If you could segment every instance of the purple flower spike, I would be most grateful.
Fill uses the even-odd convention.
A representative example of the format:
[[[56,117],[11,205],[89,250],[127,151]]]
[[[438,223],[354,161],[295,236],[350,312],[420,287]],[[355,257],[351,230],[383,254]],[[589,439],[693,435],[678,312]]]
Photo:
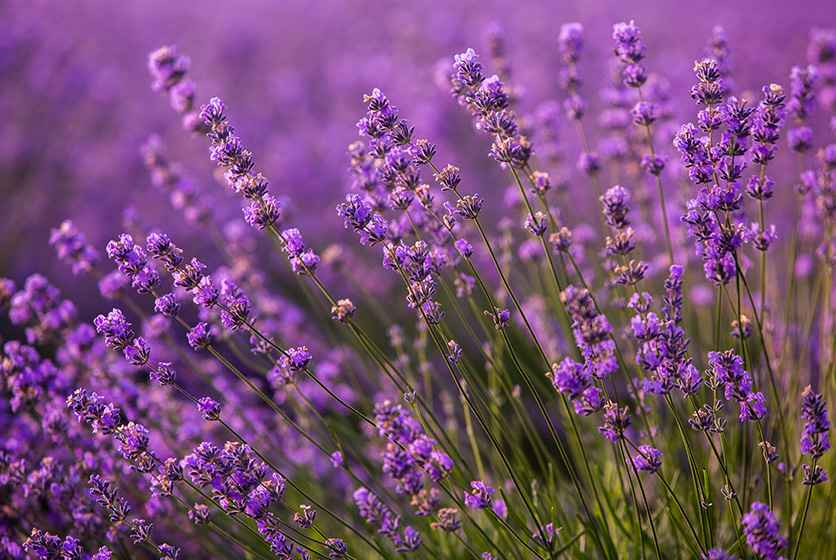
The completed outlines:
[[[641,32],[632,19],[629,23],[623,22],[614,25],[613,30],[613,38],[616,42],[615,54],[626,64],[633,64],[637,63],[643,59],[646,48],[640,36]]]
[[[180,309],[180,305],[173,294],[166,294],[155,300],[155,311],[167,317],[175,317]]]
[[[779,554],[780,550],[786,547],[787,543],[786,539],[779,534],[781,523],[767,505],[759,502],[754,502],[751,506],[750,512],[745,514],[742,521],[747,542],[754,552],[766,560],[778,560],[782,558]]]
[[[616,403],[608,402],[605,406],[604,418],[605,424],[598,428],[599,432],[612,442],[617,442],[623,438],[624,431],[631,425],[632,421],[626,406],[621,410]]]
[[[808,420],[805,424],[801,440],[801,454],[810,454],[815,461],[831,448],[828,432],[830,428],[830,423],[823,394],[817,394],[813,392],[811,386],[807,385],[802,395],[802,418]],[[815,485],[828,480],[827,471],[818,466],[811,467],[803,465],[805,472],[803,484],[808,485]]]
[[[207,397],[204,397],[197,402],[197,407],[204,420],[217,421],[221,416],[221,404]]]
[[[537,530],[532,536],[532,540],[533,540],[545,548],[550,549],[555,535],[555,530],[552,523],[549,523]]]
[[[170,362],[159,362],[156,367],[151,371],[150,378],[159,382],[161,386],[171,385],[173,384],[176,376],[176,374]]]
[[[579,23],[574,22],[562,25],[558,37],[558,47],[566,63],[576,63],[580,57],[584,42],[584,27]]]
[[[122,350],[132,342],[134,337],[134,333],[131,328],[131,323],[128,322],[121,310],[114,308],[107,316],[101,315],[97,316],[94,322],[97,332],[105,335],[105,341],[107,345],[112,347],[117,350]]]
[[[421,545],[423,541],[422,540],[419,533],[410,526],[407,526],[404,531],[403,537],[397,535],[394,540],[397,552],[411,552],[417,550]]]
[[[194,295],[193,299],[194,303],[202,307],[209,308],[213,307],[216,303],[219,295],[217,290],[214,286],[211,277],[207,276],[203,276],[194,290]]]
[[[190,63],[189,57],[177,54],[177,48],[174,44],[170,46],[164,46],[151,53],[148,60],[148,69],[154,79],[152,86],[152,90],[156,91],[167,92],[174,86],[179,83],[188,70]]]
[[[487,486],[483,481],[472,481],[470,484],[472,489],[471,493],[467,494],[464,499],[466,506],[475,509],[489,508],[491,505],[494,488]]]
[[[211,332],[209,327],[206,323],[201,322],[191,329],[187,336],[188,341],[190,346],[197,351],[208,347],[211,343]]]
[[[258,199],[252,201],[249,206],[242,208],[246,222],[257,229],[263,230],[273,225],[279,220],[280,216],[281,203],[271,195],[266,193],[261,195]]]
[[[86,274],[93,271],[98,260],[98,254],[94,248],[86,244],[84,236],[76,227],[71,220],[66,220],[56,229],[51,229],[49,244],[55,247],[59,259],[71,264],[73,275]]]
[[[632,458],[632,463],[628,463],[628,467],[632,468],[634,467],[636,471],[644,471],[654,473],[661,467],[661,459],[662,453],[656,449],[648,445],[642,445],[638,447],[640,453]]]

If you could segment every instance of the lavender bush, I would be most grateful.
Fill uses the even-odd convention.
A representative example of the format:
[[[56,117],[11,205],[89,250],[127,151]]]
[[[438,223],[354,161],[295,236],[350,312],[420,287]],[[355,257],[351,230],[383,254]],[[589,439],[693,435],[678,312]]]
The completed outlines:
[[[374,86],[350,109],[359,139],[328,148],[328,168],[307,160],[310,175],[341,167],[340,202],[326,206],[324,191],[269,173],[270,150],[242,131],[236,106],[212,95],[210,79],[195,79],[190,58],[171,44],[148,55],[149,84],[182,134],[151,135],[135,145],[151,186],[103,248],[88,243],[90,214],[60,221],[47,233],[71,294],[40,273],[1,279],[0,546],[1,558],[396,558],[406,555],[431,558],[829,558],[836,555],[829,412],[836,393],[836,28],[813,28],[806,48],[781,77],[743,90],[736,68],[751,66],[734,52],[734,35],[715,26],[684,84],[684,69],[657,67],[637,22],[628,19],[595,36],[581,22],[556,25],[552,39],[554,88],[536,100],[499,24],[489,24],[477,46],[446,57],[434,67],[439,94],[423,84],[413,90],[438,101],[446,124],[427,127]],[[591,46],[608,53],[603,77],[592,75]],[[177,220],[158,220],[149,202],[170,205]],[[304,151],[306,138],[295,137],[289,156]],[[317,143],[343,136],[311,131]],[[329,127],[352,130],[349,117]]]

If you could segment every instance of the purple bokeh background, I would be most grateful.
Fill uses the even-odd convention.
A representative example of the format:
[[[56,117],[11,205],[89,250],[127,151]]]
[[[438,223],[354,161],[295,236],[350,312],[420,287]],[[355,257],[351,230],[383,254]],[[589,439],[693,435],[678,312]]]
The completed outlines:
[[[49,229],[71,217],[98,249],[121,231],[119,215],[127,204],[136,204],[144,221],[182,240],[184,224],[162,193],[152,188],[138,149],[152,132],[161,134],[173,159],[181,161],[200,186],[215,195],[220,218],[240,217],[240,203],[215,181],[204,140],[188,138],[165,99],[151,91],[146,65],[147,53],[164,44],[175,44],[193,60],[190,76],[197,84],[198,103],[219,95],[228,104],[230,119],[271,184],[272,193],[290,200],[287,215],[296,224],[309,223],[305,234],[317,245],[349,239],[333,209],[348,188],[346,146],[357,138],[355,123],[365,112],[361,95],[379,86],[423,136],[438,142],[440,162],[454,162],[481,193],[500,192],[508,180],[496,166],[485,162],[490,139],[473,133],[467,116],[436,83],[433,70],[439,60],[473,47],[482,52],[485,27],[496,21],[504,27],[515,86],[524,88],[519,110],[524,113],[546,99],[564,99],[555,82],[562,63],[555,42],[561,24],[575,20],[586,26],[586,47],[580,64],[584,79],[581,93],[595,105],[612,53],[611,24],[635,18],[648,46],[646,66],[670,80],[679,111],[675,123],[693,120],[696,111],[688,96],[694,60],[703,56],[705,45],[716,23],[727,29],[735,67],[736,92],[754,91],[771,82],[787,84],[790,66],[805,63],[809,28],[836,26],[836,12],[831,1],[789,2],[505,1],[322,1],[166,2],[157,0],[61,2],[7,0],[0,5],[0,167],[0,275],[20,281],[38,270],[67,291],[74,281],[47,244]],[[574,134],[566,134],[570,162],[577,152]]]

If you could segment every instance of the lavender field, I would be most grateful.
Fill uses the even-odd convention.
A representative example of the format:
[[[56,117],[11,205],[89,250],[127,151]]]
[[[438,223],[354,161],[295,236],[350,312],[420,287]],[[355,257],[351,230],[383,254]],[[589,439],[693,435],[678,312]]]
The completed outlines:
[[[0,558],[73,560],[210,558],[745,559],[836,558],[836,507],[829,419],[836,396],[836,12],[829,2],[598,2],[400,1],[55,3],[8,0],[0,6],[0,255]]]

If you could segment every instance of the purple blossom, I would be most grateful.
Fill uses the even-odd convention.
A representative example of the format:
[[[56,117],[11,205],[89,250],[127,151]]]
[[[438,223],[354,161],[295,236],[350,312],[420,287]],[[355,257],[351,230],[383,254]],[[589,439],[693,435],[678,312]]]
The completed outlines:
[[[494,322],[494,325],[497,330],[502,330],[508,327],[510,316],[510,311],[507,309],[502,310],[498,308],[494,308],[492,312],[487,310],[483,313],[488,316],[491,316]]]
[[[607,224],[616,229],[624,229],[631,223],[627,215],[629,211],[629,203],[630,197],[627,191],[619,185],[616,185],[608,190],[605,194],[599,198],[604,208],[604,214],[606,218]]]
[[[180,305],[173,294],[165,294],[155,300],[155,312],[159,313],[167,317],[176,317],[180,307]]]
[[[197,351],[208,347],[211,343],[211,331],[207,323],[200,322],[187,333],[188,344]]]
[[[55,247],[59,259],[71,264],[73,275],[87,274],[93,271],[98,261],[98,252],[91,246],[87,245],[84,235],[78,230],[71,220],[66,220],[56,229],[51,229],[49,244]]]
[[[550,549],[552,545],[552,542],[555,536],[555,530],[552,523],[548,523],[533,533],[532,538],[537,543],[545,548]]]
[[[347,323],[352,318],[353,318],[356,312],[356,306],[354,306],[350,299],[339,299],[336,306],[332,306],[331,312],[332,316],[332,319],[341,323]]]
[[[419,533],[410,526],[406,526],[403,536],[395,536],[394,542],[396,547],[396,551],[401,552],[411,552],[417,550],[423,542]]]
[[[725,384],[725,395],[727,399],[733,399],[737,401],[741,409],[739,417],[740,421],[749,420],[756,420],[762,418],[766,415],[765,400],[761,392],[753,392],[753,381],[748,371],[744,370],[742,359],[731,350],[722,353],[714,352],[709,352],[709,360],[710,372],[718,382]]]
[[[576,63],[579,59],[584,43],[584,27],[579,23],[574,22],[562,25],[558,37],[558,47],[565,61],[570,64]]]
[[[618,369],[614,341],[609,337],[613,329],[606,317],[597,313],[594,303],[587,289],[578,289],[574,286],[570,285],[559,295],[573,321],[572,327],[576,345],[580,349],[584,359],[584,366],[591,375],[598,379],[603,379]]]
[[[272,226],[279,220],[282,205],[279,201],[269,194],[263,194],[247,206],[242,209],[244,215],[245,221],[253,227],[262,230]]]
[[[814,462],[831,448],[829,436],[830,423],[823,394],[815,394],[808,384],[802,395],[802,416],[806,421],[801,440],[801,454],[810,454]],[[827,481],[827,472],[818,466],[810,467],[803,465],[805,472],[804,485],[812,485]]]
[[[540,237],[544,235],[548,228],[548,223],[546,215],[541,212],[537,212],[533,214],[528,214],[523,226],[533,235]]]
[[[620,409],[617,404],[609,401],[604,407],[605,411],[603,415],[604,421],[604,425],[598,428],[599,432],[612,442],[617,442],[623,438],[624,431],[633,423],[626,407]]]
[[[128,346],[124,347],[123,352],[127,361],[134,366],[141,366],[146,364],[150,357],[150,348],[144,338],[140,337],[136,337]]]
[[[625,63],[630,64],[637,63],[643,59],[646,48],[640,36],[641,32],[632,19],[629,23],[623,22],[613,25],[613,38],[616,42],[615,54]]]
[[[648,445],[640,445],[638,448],[639,454],[633,457],[631,461],[628,461],[628,467],[633,468],[637,471],[646,471],[654,474],[661,466],[661,459],[662,453],[658,450]]]
[[[218,291],[213,284],[211,276],[203,276],[193,291],[193,299],[194,303],[202,307],[211,308],[217,303],[219,295]]]
[[[133,341],[134,335],[131,325],[127,320],[121,310],[115,308],[106,316],[99,314],[93,322],[98,333],[105,335],[105,341],[107,345],[112,347],[117,350],[122,350]]]
[[[473,246],[464,239],[459,239],[455,241],[454,245],[456,249],[460,254],[463,258],[469,259],[473,254]]]
[[[813,146],[813,131],[809,127],[803,126],[797,128],[789,129],[787,135],[789,145],[792,150],[800,153],[804,153],[810,150]]]
[[[187,56],[178,54],[176,45],[170,46],[164,46],[151,53],[148,58],[148,69],[154,79],[152,86],[152,90],[166,92],[179,83],[188,70],[190,65],[190,60]]]
[[[173,384],[176,376],[176,374],[170,362],[159,362],[156,367],[151,369],[150,378],[153,380],[157,381],[164,386]]]
[[[307,346],[301,346],[297,348],[288,348],[286,357],[287,365],[293,370],[297,371],[305,369],[312,358],[311,354],[307,350]]]
[[[559,364],[553,364],[550,376],[554,387],[572,401],[577,414],[587,416],[601,409],[603,402],[601,389],[592,386],[592,377],[582,365],[567,357]]]
[[[742,522],[747,543],[755,553],[768,560],[778,560],[782,558],[778,552],[787,546],[786,538],[782,537],[779,532],[781,523],[767,505],[759,502],[753,502],[750,511],[743,516]]]
[[[489,508],[491,505],[494,488],[487,486],[483,481],[472,481],[470,484],[472,489],[471,493],[465,495],[464,501],[466,506],[475,509]]]

